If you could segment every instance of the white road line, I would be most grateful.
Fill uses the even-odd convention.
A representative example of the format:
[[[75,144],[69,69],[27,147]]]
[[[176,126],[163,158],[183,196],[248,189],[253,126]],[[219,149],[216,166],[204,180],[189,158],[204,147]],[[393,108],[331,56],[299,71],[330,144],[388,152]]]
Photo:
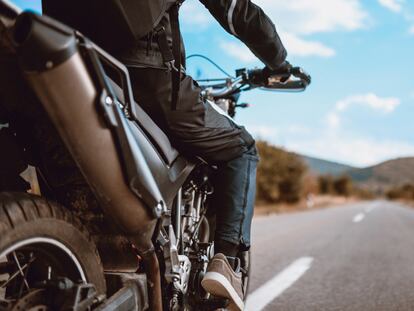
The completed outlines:
[[[360,222],[365,218],[365,214],[361,213],[360,213],[356,215],[355,215],[353,219],[353,222],[356,223]]]
[[[308,257],[304,257],[295,261],[286,268],[272,279],[248,296],[245,309],[247,311],[258,311],[263,309],[267,305],[283,293],[287,289],[292,286],[295,282],[301,278],[311,266],[314,258]]]
[[[371,204],[371,205],[365,208],[365,212],[368,213],[372,212],[377,206],[377,204]]]

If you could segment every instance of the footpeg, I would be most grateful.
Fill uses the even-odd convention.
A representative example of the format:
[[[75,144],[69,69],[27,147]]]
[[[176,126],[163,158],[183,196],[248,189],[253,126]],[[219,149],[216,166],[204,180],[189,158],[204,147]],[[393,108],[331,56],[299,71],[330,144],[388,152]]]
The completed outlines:
[[[199,303],[196,309],[202,311],[213,311],[219,309],[226,309],[229,304],[230,300],[223,298],[212,298],[208,299],[205,299],[199,302]]]

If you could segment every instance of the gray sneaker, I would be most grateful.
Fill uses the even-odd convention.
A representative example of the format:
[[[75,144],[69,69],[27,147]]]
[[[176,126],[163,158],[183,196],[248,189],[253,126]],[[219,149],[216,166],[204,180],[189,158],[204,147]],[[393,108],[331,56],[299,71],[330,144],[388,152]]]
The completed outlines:
[[[244,307],[243,297],[244,298],[242,283],[242,276],[241,272],[235,272],[228,261],[225,255],[220,253],[215,255],[209,264],[206,275],[204,277],[201,283],[206,292],[217,297],[221,297],[229,299],[231,301],[228,309],[233,310],[242,311]]]

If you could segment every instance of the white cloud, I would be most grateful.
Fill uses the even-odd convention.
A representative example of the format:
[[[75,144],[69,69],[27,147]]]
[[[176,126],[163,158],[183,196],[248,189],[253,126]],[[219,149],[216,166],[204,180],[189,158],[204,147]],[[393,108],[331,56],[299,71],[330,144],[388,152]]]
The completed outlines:
[[[298,34],[310,34],[324,32],[331,32],[339,30],[344,30],[351,31],[363,28],[367,25],[368,19],[368,13],[362,7],[360,0],[292,0],[288,1],[284,0],[256,0],[255,3],[262,7],[277,25],[286,31]]]
[[[353,31],[367,26],[369,19],[369,15],[363,8],[360,0],[292,0],[288,1],[284,0],[255,0],[254,2],[261,7],[269,17],[273,20],[277,27],[294,34],[311,34],[325,32],[331,32],[339,30]],[[211,23],[213,19],[206,8],[197,1],[185,1],[182,7],[180,14],[183,22],[196,26],[205,26]]]
[[[262,139],[275,142],[274,141],[277,139],[279,132],[280,131],[276,128],[271,126],[259,125],[253,125],[248,127],[249,132],[255,137],[258,139]]]
[[[392,11],[397,13],[401,12],[402,8],[402,4],[405,2],[402,0],[378,0],[381,5],[386,8]]]
[[[356,95],[350,96],[337,102],[333,110],[326,115],[326,122],[327,128],[323,130],[321,135],[317,136],[313,139],[308,137],[305,141],[301,139],[288,143],[287,148],[291,148],[300,152],[306,152],[310,154],[325,158],[361,166],[371,165],[394,157],[414,155],[414,144],[395,141],[380,141],[368,138],[361,138],[361,132],[355,137],[349,134],[345,129],[341,128],[341,122],[342,114],[353,107],[364,106],[376,111],[387,114],[393,112],[400,104],[400,100],[394,97],[382,98],[371,92],[366,94]]]
[[[196,30],[204,29],[210,25],[213,20],[211,16],[208,11],[197,2],[193,1],[185,1],[180,9],[180,17],[184,24],[191,27],[188,29],[192,29],[192,27],[196,27],[195,31]]]
[[[308,57],[309,56],[327,57],[331,57],[335,55],[335,50],[326,46],[321,43],[313,41],[309,41],[302,39],[294,34],[288,33],[281,33],[281,37],[283,42],[287,49],[290,56]],[[229,55],[234,57],[237,59],[247,63],[256,61],[257,58],[245,45],[231,41],[223,41],[220,45],[221,49]]]
[[[330,160],[362,167],[373,165],[383,161],[399,157],[414,156],[414,144],[409,142],[393,140],[382,140],[366,137],[359,133],[356,136],[338,128],[335,132],[326,128],[306,128],[299,125],[290,125],[286,127],[276,127],[269,125],[253,125],[247,125],[247,129],[251,132],[256,139],[265,139],[271,143],[301,154],[308,155]],[[291,126],[298,127],[300,131],[291,131]]]
[[[404,18],[405,21],[412,24],[408,31],[409,34],[414,35],[414,26],[412,23],[414,20],[414,16],[407,6],[403,6],[406,4],[406,0],[378,0],[379,3],[383,6],[391,11],[400,15]]]
[[[337,102],[333,110],[327,114],[326,118],[326,122],[330,129],[336,129],[340,127],[341,121],[341,114],[342,114],[351,107],[356,106],[365,106],[377,111],[384,113],[390,113],[394,111],[400,104],[400,99],[392,97],[388,98],[381,98],[371,92],[366,94],[358,95],[353,95],[346,98]]]
[[[289,55],[298,56],[314,56],[327,57],[331,57],[335,55],[335,50],[319,42],[305,40],[296,35],[289,33],[280,33],[281,37],[284,44],[289,52]]]
[[[298,140],[290,140],[285,147],[291,150],[301,153],[341,162],[359,166],[368,166],[376,164],[383,161],[398,157],[409,156],[414,156],[414,144],[398,141],[379,141],[367,138],[360,138],[346,137],[342,132],[335,135],[326,134],[321,136],[315,135],[314,139]]]
[[[239,60],[247,63],[257,61],[257,59],[255,55],[244,45],[239,43],[227,41],[224,41],[220,43],[220,45],[221,49],[227,53],[229,55]]]
[[[301,135],[305,135],[309,133],[310,131],[310,129],[309,128],[304,126],[300,124],[290,124],[286,129],[286,133],[293,134]]]
[[[326,57],[331,57],[335,55],[335,50],[319,42],[305,38],[308,35],[325,32],[344,31],[352,31],[366,27],[368,23],[369,19],[368,13],[362,8],[361,0],[292,0],[288,1],[284,0],[256,0],[255,3],[262,7],[266,13],[274,22],[277,27],[288,50],[289,55],[307,57],[311,56]],[[213,19],[205,8],[196,1],[185,1],[181,13],[181,18],[184,24],[188,25],[188,31],[198,31],[207,27],[213,22]],[[225,51],[229,54],[247,62],[251,62],[254,54],[249,54],[239,50],[235,44],[229,45],[225,44],[221,47],[226,47]]]
[[[337,112],[331,112],[327,115],[326,119],[328,126],[333,129],[339,127],[341,120],[340,122],[340,118]]]
[[[367,94],[350,96],[342,100],[337,102],[336,107],[335,107],[337,111],[343,111],[347,109],[351,106],[360,105],[369,107],[375,110],[381,111],[385,113],[389,113],[394,111],[400,104],[400,100],[394,97],[386,98],[381,98],[376,95],[372,93]]]

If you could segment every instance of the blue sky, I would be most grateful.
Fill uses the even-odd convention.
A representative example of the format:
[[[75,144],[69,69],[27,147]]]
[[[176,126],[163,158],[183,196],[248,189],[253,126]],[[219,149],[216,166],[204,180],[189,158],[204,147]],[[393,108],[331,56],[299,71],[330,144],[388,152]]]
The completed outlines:
[[[252,107],[238,112],[237,121],[245,126],[258,137],[290,150],[358,166],[372,165],[381,161],[401,156],[414,156],[414,85],[413,81],[414,23],[414,2],[406,0],[255,0],[274,21],[289,52],[289,61],[306,69],[313,76],[313,84],[305,93],[287,94],[253,91],[242,96],[241,101],[250,103]],[[197,0],[187,0],[181,11],[181,22],[188,55],[195,53],[206,55],[230,72],[238,68],[262,66],[240,42],[225,32]],[[202,59],[190,59],[188,65],[188,71],[195,76],[205,78],[223,77],[210,65]],[[24,8],[39,10],[40,0],[17,0],[14,2]]]

